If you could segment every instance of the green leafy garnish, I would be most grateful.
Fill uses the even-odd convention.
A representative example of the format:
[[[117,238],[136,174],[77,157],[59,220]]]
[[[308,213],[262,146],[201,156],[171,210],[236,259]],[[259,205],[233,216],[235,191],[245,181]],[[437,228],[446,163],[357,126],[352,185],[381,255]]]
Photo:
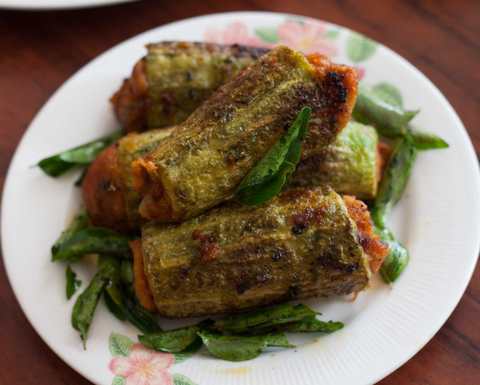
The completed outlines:
[[[397,140],[393,152],[387,165],[382,179],[379,185],[378,192],[371,212],[373,221],[378,228],[384,229],[386,218],[395,204],[397,203],[405,189],[410,176],[417,153],[417,151],[408,135]]]
[[[76,166],[85,166],[91,163],[101,151],[113,143],[121,136],[121,132],[115,132],[115,133],[73,148],[49,157],[41,160],[37,165],[48,175],[54,177],[60,176]]]
[[[67,299],[70,299],[74,294],[81,284],[81,280],[77,279],[76,273],[71,269],[70,265],[67,265],[66,272],[66,295]]]
[[[384,173],[384,175],[380,183],[378,192],[371,211],[372,218],[377,232],[382,240],[389,248],[389,253],[385,259],[380,270],[381,275],[385,282],[391,283],[397,279],[406,267],[409,261],[409,253],[394,237],[392,232],[386,226],[386,219],[394,205],[397,203],[406,187],[417,155],[417,150],[412,140],[411,136],[408,134],[402,138],[398,139]]]
[[[197,325],[167,331],[163,331],[151,334],[147,334],[138,336],[139,341],[145,346],[154,350],[175,353],[183,352],[198,340],[197,332],[200,330]]]
[[[410,131],[410,135],[413,144],[417,150],[423,150],[442,149],[450,147],[447,142],[438,136],[432,133],[427,132],[415,131]]]
[[[319,320],[315,316],[311,316],[295,322],[285,325],[282,330],[290,332],[312,332],[331,333],[341,329],[345,326],[342,322],[328,321],[329,322]]]
[[[317,332],[330,333],[343,328],[343,323],[330,321],[326,322],[316,319],[317,313],[305,305],[281,304],[252,312],[227,317],[216,321],[206,320],[197,324],[173,330],[147,334],[138,336],[140,342],[147,347],[155,350],[175,353],[181,361],[183,356],[198,350],[203,342],[211,354],[222,359],[233,361],[240,361],[255,358],[268,346],[291,347],[283,332]],[[200,341],[197,335],[201,337]]]
[[[197,338],[194,343],[189,346],[188,348],[183,351],[178,353],[174,353],[175,361],[175,363],[179,363],[184,361],[189,358],[199,350],[200,350],[203,345],[201,338]]]
[[[129,285],[133,284],[133,270],[132,261],[130,260],[122,260],[121,263],[121,280],[123,284],[128,285]]]
[[[381,135],[388,137],[394,137],[406,135],[408,123],[414,118],[418,111],[412,111],[404,110],[401,106],[387,102],[377,93],[365,86],[361,86],[358,93],[356,103],[352,114],[355,120],[365,124],[369,124],[375,126]]]
[[[81,173],[77,179],[74,184],[77,187],[81,187],[84,179],[87,173],[88,169],[88,167],[85,167],[82,171]]]
[[[119,320],[124,321],[127,319],[127,312],[123,303],[123,294],[116,281],[111,281],[105,289],[104,296],[105,305],[110,312]]]
[[[282,304],[276,306],[260,309],[249,313],[230,316],[224,319],[215,321],[213,325],[213,329],[226,333],[238,334],[247,333],[255,333],[259,331],[267,332],[274,329],[277,325],[285,324],[301,320],[308,317],[315,317],[317,313],[305,305],[301,304],[294,305],[288,304]]]
[[[77,299],[73,308],[71,319],[72,326],[78,331],[83,342],[84,348],[86,348],[86,342],[89,329],[99,300],[104,290],[104,289],[111,279],[113,279],[118,272],[118,261],[110,257],[106,257],[100,259],[98,272],[94,276],[89,285],[80,295]]]
[[[382,230],[377,230],[377,232],[384,243],[386,243],[389,249],[389,252],[380,269],[380,273],[383,279],[387,283],[392,283],[399,277],[406,267],[410,259],[410,256],[407,249],[401,245],[398,241],[396,241],[391,231],[386,228]]]
[[[161,330],[154,315],[140,305],[136,299],[129,297],[124,297],[124,304],[126,311],[126,317],[128,321],[139,329],[143,333],[153,333],[157,332]]]
[[[104,293],[105,304],[106,304],[109,311],[117,318],[122,321],[126,320],[128,321],[143,333],[153,333],[161,331],[161,330],[154,315],[140,305],[137,300],[130,287],[126,286],[121,277],[122,273],[120,265],[118,271],[106,287]]]
[[[209,353],[218,358],[230,361],[242,361],[252,359],[260,355],[265,348],[270,347],[280,347],[289,348],[294,346],[289,343],[287,337],[282,333],[276,333],[264,335],[250,336],[243,336],[223,335],[204,330],[197,333],[201,338]]]
[[[300,159],[302,142],[306,135],[311,112],[311,108],[305,106],[299,113],[285,135],[281,137],[279,141],[273,145],[263,158],[254,166],[238,186],[236,194],[238,200],[245,204],[252,205],[260,204],[269,200],[279,193],[285,184],[288,178],[295,170],[296,166]]]
[[[52,255],[66,242],[71,238],[73,234],[82,229],[88,227],[89,223],[88,217],[85,211],[82,211],[76,215],[68,227],[61,234],[52,247]]]
[[[447,142],[435,134],[413,130],[408,125],[411,119],[416,115],[417,111],[407,111],[403,109],[401,95],[397,88],[387,83],[381,83],[371,88],[361,86],[353,114],[354,118],[361,122],[374,125],[381,135],[392,138],[396,137],[397,141],[379,186],[378,193],[373,205],[371,213],[376,229],[382,240],[389,248],[389,253],[385,259],[380,270],[381,275],[387,283],[391,283],[397,279],[406,267],[410,259],[409,254],[405,247],[396,240],[393,234],[386,226],[386,219],[392,208],[397,203],[404,191],[411,173],[417,154],[419,150],[441,149],[449,146]]]
[[[123,258],[131,258],[131,253],[129,243],[129,238],[108,229],[97,227],[88,227],[76,229],[69,228],[62,235],[52,248],[52,261],[63,261],[72,262],[76,261],[86,254],[101,254],[112,255]]]

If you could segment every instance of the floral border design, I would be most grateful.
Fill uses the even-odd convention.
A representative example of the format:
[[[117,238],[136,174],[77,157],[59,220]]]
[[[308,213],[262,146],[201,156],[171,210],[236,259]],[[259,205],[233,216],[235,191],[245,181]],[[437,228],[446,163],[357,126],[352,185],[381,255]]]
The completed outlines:
[[[214,27],[207,28],[204,33],[204,41],[221,44],[240,44],[268,48],[278,45],[286,45],[294,49],[304,52],[305,54],[318,53],[333,57],[339,53],[339,47],[338,38],[343,31],[328,24],[314,19],[292,19],[288,18],[277,26],[257,27],[252,32],[244,22],[236,21],[220,28]],[[377,43],[363,35],[353,32],[348,32],[345,45],[347,57],[355,66],[361,79],[365,74],[365,68],[358,64],[369,59],[376,53]]]
[[[194,382],[184,375],[177,373],[172,374],[168,371],[174,364],[182,362],[190,356],[186,355],[176,355],[169,353],[158,352],[147,348],[141,344],[133,342],[129,337],[116,333],[111,333],[109,340],[109,350],[113,357],[109,364],[109,369],[114,375],[111,385],[196,385]]]
[[[337,29],[329,29],[328,24],[316,20],[306,21],[294,19],[288,19],[277,26],[256,28],[251,34],[245,22],[237,21],[229,24],[223,28],[208,28],[204,34],[204,40],[209,42],[221,44],[241,44],[267,48],[282,44],[301,51],[307,54],[314,53],[321,53],[330,56],[335,56],[337,53],[337,48],[333,41],[338,37],[340,31]]]

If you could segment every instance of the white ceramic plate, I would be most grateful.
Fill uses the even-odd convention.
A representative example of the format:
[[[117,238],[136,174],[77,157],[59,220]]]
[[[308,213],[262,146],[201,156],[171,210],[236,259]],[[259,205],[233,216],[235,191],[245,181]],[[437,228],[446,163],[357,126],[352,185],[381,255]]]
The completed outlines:
[[[137,1],[139,0],[0,0],[0,8],[30,10],[42,10],[65,9],[70,9],[92,7],[111,5],[113,4],[125,2]]]
[[[428,79],[398,55],[341,27],[293,15],[245,12],[210,15],[173,23],[144,33],[113,48],[88,64],[60,88],[37,115],[18,147],[7,178],[3,201],[2,232],[5,264],[15,294],[32,325],[49,346],[69,365],[96,384],[157,385],[182,384],[213,385],[232,385],[241,384],[270,385],[367,384],[381,379],[409,359],[434,335],[450,314],[462,296],[473,270],[479,250],[480,220],[480,182],[478,165],[471,143],[461,122],[449,103]],[[337,333],[317,338],[305,336],[294,349],[265,354],[255,360],[238,363],[225,362],[200,353],[180,363],[171,355],[142,350],[130,341],[136,334],[134,328],[117,321],[100,305],[90,332],[87,351],[83,351],[78,335],[70,326],[70,313],[74,301],[65,301],[64,265],[50,263],[49,248],[73,215],[80,202],[78,189],[73,186],[76,174],[53,180],[31,166],[45,156],[98,137],[117,128],[108,100],[123,78],[129,75],[134,62],[145,54],[144,45],[151,41],[182,40],[211,40],[223,43],[269,44],[284,43],[307,52],[319,50],[330,54],[336,61],[349,63],[358,67],[364,82],[382,87],[404,102],[405,107],[422,109],[414,121],[414,125],[436,132],[451,144],[448,150],[426,152],[419,155],[410,183],[402,200],[393,213],[391,226],[412,253],[411,263],[401,277],[392,287],[376,282],[353,303],[341,298],[324,301],[309,301],[328,318],[345,321],[346,327]],[[92,273],[87,267],[75,266],[83,281],[87,282]]]

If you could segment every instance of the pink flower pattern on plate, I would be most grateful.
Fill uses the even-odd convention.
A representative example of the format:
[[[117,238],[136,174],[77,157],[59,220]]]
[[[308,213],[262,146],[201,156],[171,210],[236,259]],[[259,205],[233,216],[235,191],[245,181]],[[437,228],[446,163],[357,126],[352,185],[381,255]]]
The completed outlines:
[[[125,378],[125,385],[173,385],[173,380],[171,374],[166,370],[174,364],[174,356],[169,353],[161,353],[150,350],[137,343],[132,346],[128,357],[116,357],[111,360],[109,367],[114,374]]]
[[[263,47],[269,46],[263,42],[255,36],[250,35],[247,27],[243,22],[237,21],[230,24],[223,29],[211,28],[207,29],[204,34],[204,40],[207,42],[230,45],[228,44],[240,44],[252,46]]]
[[[220,44],[240,44],[261,47],[270,48],[276,45],[286,45],[290,47],[301,51],[307,54],[314,53],[320,53],[330,56],[334,56],[337,52],[336,47],[330,39],[326,37],[327,29],[326,24],[314,20],[304,21],[286,20],[276,28],[276,40],[275,44],[265,41],[258,37],[250,33],[248,27],[244,23],[237,21],[229,24],[224,28],[208,28],[204,34],[204,40],[208,42]]]
[[[334,57],[337,51],[335,45],[325,37],[327,29],[325,24],[314,20],[303,22],[299,22],[291,20],[287,20],[279,26],[277,32],[279,39],[279,43],[285,45],[303,52],[306,54],[315,53],[319,53]]]

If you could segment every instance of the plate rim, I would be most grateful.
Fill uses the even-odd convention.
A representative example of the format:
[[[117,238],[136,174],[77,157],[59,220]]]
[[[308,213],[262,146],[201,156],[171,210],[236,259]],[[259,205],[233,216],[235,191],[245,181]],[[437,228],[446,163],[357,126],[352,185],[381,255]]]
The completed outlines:
[[[140,0],[104,0],[100,3],[96,0],[75,0],[73,3],[67,0],[64,4],[55,3],[48,0],[43,0],[43,4],[39,4],[38,1],[30,0],[30,2],[18,4],[15,0],[0,0],[0,9],[24,11],[38,11],[61,10],[69,10],[89,8],[111,6],[124,3],[134,2]]]
[[[6,221],[4,210],[5,204],[10,191],[11,181],[14,177],[12,170],[27,136],[43,110],[75,78],[96,62],[121,46],[142,36],[167,27],[171,27],[182,23],[191,22],[212,17],[246,17],[254,15],[273,15],[293,18],[297,17],[326,22],[333,26],[348,31],[356,32],[356,30],[325,20],[304,15],[280,12],[258,11],[235,11],[227,12],[211,13],[173,21],[147,30],[122,41],[107,49],[82,66],[65,80],[40,107],[19,141],[9,164],[5,179],[1,207],[1,238],[5,241]],[[476,256],[469,258],[469,263],[462,275],[463,281],[455,298],[450,297],[450,303],[447,310],[437,317],[437,321],[427,336],[422,338],[422,342],[417,344],[412,348],[405,347],[404,351],[408,353],[402,358],[387,367],[376,376],[372,378],[372,383],[379,381],[396,370],[408,361],[424,347],[435,335],[445,323],[458,305],[470,282],[479,258],[480,248],[480,234],[478,234],[476,240],[471,242],[476,244]],[[461,130],[461,134],[466,145],[463,150],[467,152],[470,164],[476,164],[475,171],[475,183],[477,191],[480,191],[480,165],[472,142],[464,124],[449,101],[435,84],[409,61],[380,41],[375,40],[416,76],[422,79],[439,98],[440,102]],[[5,253],[5,242],[1,242],[2,256],[8,281],[17,301],[30,324],[46,345],[66,364],[82,376],[95,384],[100,384],[92,375],[84,373],[80,367],[74,362],[68,362],[54,345],[49,343],[43,332],[37,328],[27,309],[27,305],[17,295],[19,288],[15,286],[10,264]],[[477,216],[476,227],[480,228],[480,217]],[[117,3],[135,0],[116,0]],[[105,5],[114,4],[113,1]]]

